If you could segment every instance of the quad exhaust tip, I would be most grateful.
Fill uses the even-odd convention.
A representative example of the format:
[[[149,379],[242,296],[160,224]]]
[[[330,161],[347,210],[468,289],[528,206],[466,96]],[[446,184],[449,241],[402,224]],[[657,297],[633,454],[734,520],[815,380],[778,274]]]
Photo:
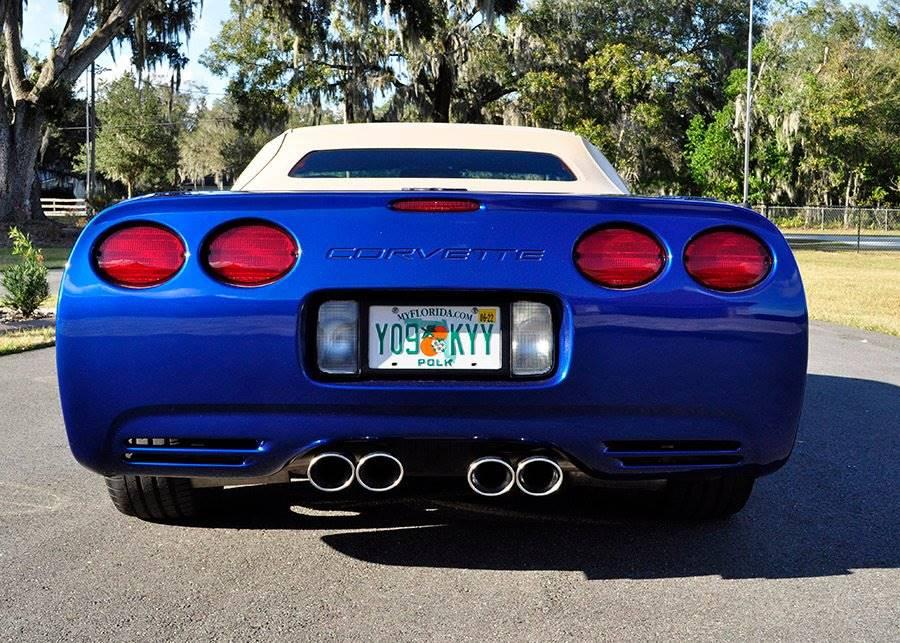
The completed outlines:
[[[506,460],[499,457],[490,456],[477,459],[468,466],[467,481],[470,488],[479,495],[489,497],[502,496],[517,486],[524,494],[537,497],[550,495],[559,490],[563,482],[564,474],[558,463],[546,456],[531,456],[520,461],[515,468]],[[326,452],[312,458],[307,469],[307,478],[313,487],[324,492],[337,492],[349,488],[355,479],[366,491],[385,492],[394,489],[402,482],[405,472],[402,463],[394,456],[385,452],[373,452],[361,457],[357,464],[348,456],[335,452]]]
[[[563,482],[563,472],[558,463],[551,459],[543,456],[533,456],[524,459],[518,463],[515,474],[515,483],[522,492],[530,496],[547,496],[558,491]]]
[[[400,484],[404,476],[404,469],[402,464],[396,457],[384,452],[372,452],[359,459],[356,467],[355,476],[358,483],[368,491],[377,492],[385,492],[395,488]]]
[[[510,491],[516,485],[514,468],[507,461],[497,457],[482,457],[472,462],[469,466],[467,474],[467,481],[471,489],[476,493],[483,496],[493,497],[502,495]]]
[[[350,458],[342,454],[333,452],[326,452],[313,457],[307,468],[307,477],[312,486],[323,492],[336,492],[344,490],[352,484],[356,470],[356,466]]]

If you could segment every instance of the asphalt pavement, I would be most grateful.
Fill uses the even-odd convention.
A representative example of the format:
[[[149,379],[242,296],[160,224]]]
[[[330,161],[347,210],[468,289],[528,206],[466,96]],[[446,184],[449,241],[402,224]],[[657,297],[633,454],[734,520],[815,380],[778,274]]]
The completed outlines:
[[[60,288],[62,277],[64,271],[61,269],[52,269],[48,271],[48,279],[49,291],[51,295],[58,294]]]
[[[168,526],[146,523],[117,514],[108,501],[100,478],[78,466],[69,455],[58,405],[52,348],[0,359],[0,640],[232,640],[313,639],[408,640],[741,639],[897,641],[900,633],[900,339],[822,324],[814,324],[805,414],[796,451],[786,468],[760,481],[745,511],[729,521],[702,525],[659,522],[615,508],[615,499],[572,495],[548,502],[505,507],[448,498],[329,504],[303,490],[228,490],[228,512],[199,526]]]

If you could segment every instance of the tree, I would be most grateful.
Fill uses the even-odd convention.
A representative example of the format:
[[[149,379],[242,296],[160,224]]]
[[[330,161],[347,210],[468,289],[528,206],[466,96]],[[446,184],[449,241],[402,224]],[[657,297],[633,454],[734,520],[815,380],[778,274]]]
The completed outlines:
[[[303,108],[313,125],[330,119],[326,103],[337,102],[341,104],[344,122],[374,121],[376,94],[390,90],[395,77],[390,61],[395,42],[392,33],[374,18],[376,3],[329,1],[296,4],[277,2],[246,4],[232,0],[233,17],[224,23],[220,34],[202,60],[214,74],[230,77],[229,94],[242,114],[242,122],[253,128],[277,129]]]
[[[619,172],[626,181],[644,188],[662,190],[677,182],[684,131],[681,115],[692,111],[692,100],[702,77],[702,70],[695,56],[687,54],[674,59],[649,51],[639,50],[619,42],[605,46],[588,58],[583,67],[586,72],[591,99],[587,104],[591,120],[575,128],[602,144],[615,161]]]
[[[746,0],[531,0],[266,0],[250,3],[234,1],[235,17],[227,23],[205,59],[213,72],[230,78],[229,93],[239,114],[231,121],[246,135],[329,120],[329,107],[339,107],[343,121],[418,120],[513,123],[574,130],[600,146],[637,192],[702,194],[735,201],[739,196],[742,172],[745,66],[748,20]],[[787,4],[757,0],[757,44],[754,50],[754,89],[751,196],[761,202],[900,203],[900,11],[897,0],[883,0],[877,12],[828,0]]]
[[[66,24],[47,57],[30,65],[21,45],[21,29],[24,0],[0,0],[0,19],[3,23],[3,45],[4,64],[0,73],[0,89],[4,111],[0,120],[0,220],[24,221],[40,216],[39,187],[35,180],[35,170],[49,106],[59,94],[70,89],[92,61],[115,41],[128,41],[139,71],[165,57],[178,71],[186,61],[172,54],[179,49],[181,35],[189,33],[195,0],[70,0],[59,4],[66,13]]]
[[[900,30],[887,2],[879,14],[827,0],[775,16],[753,53],[755,64],[752,149],[751,198],[756,203],[807,203],[825,205],[900,202],[900,193],[889,188],[900,173]],[[745,71],[736,70],[726,87],[726,103],[709,119],[695,116],[688,131],[689,142],[685,155],[693,177],[704,194],[737,201],[742,168]]]
[[[230,122],[224,122],[221,118],[221,110],[208,109],[202,102],[198,108],[193,125],[183,131],[178,141],[179,154],[178,171],[181,179],[191,181],[195,187],[208,176],[213,175],[220,190],[224,179],[225,165],[222,149],[228,140],[232,138],[236,132]]]
[[[702,195],[736,203],[742,196],[742,187],[743,147],[740,142],[744,130],[735,127],[737,108],[735,101],[744,90],[746,79],[746,71],[742,69],[734,71],[728,83],[728,101],[723,108],[717,111],[708,124],[701,114],[694,114],[686,133],[687,141],[684,152],[685,159],[693,180]]]
[[[299,3],[288,0],[270,0],[249,5],[233,0],[234,17],[223,24],[221,33],[202,60],[214,74],[230,77],[229,93],[248,121],[257,126],[270,126],[272,119],[287,120],[290,111],[309,105],[313,124],[327,117],[327,103],[340,103],[344,122],[408,119],[443,121],[454,119],[482,120],[484,107],[515,90],[515,84],[507,72],[512,47],[505,31],[498,26],[498,18],[512,14],[520,5],[519,0],[327,0]],[[258,114],[265,114],[266,122],[260,122]]]
[[[176,122],[167,120],[166,107],[159,91],[148,84],[138,88],[134,77],[129,73],[114,81],[105,89],[97,104],[99,129],[96,141],[96,161],[98,171],[109,178],[125,184],[129,199],[135,188],[146,189],[168,188],[175,183],[178,157]]]
[[[329,90],[328,62],[321,59],[322,53],[313,43],[302,41],[299,36],[292,33],[291,22],[268,11],[262,5],[254,3],[249,5],[232,0],[232,18],[223,23],[218,37],[214,39],[201,61],[215,75],[229,78],[228,94],[238,112],[237,117],[242,131],[247,132],[263,129],[273,133],[282,131],[287,125],[292,113],[302,105],[311,106],[310,124],[319,124],[324,112],[323,101]]]
[[[189,180],[196,185],[201,183],[211,175],[220,189],[232,181],[246,166],[257,152],[270,138],[268,132],[256,130],[249,135],[235,126],[237,110],[228,99],[216,101],[209,109],[203,102],[199,105],[191,126],[182,132],[179,138],[179,173],[183,180]]]
[[[423,120],[446,122],[453,120],[482,121],[484,107],[514,91],[515,85],[509,69],[513,45],[505,29],[498,29],[498,19],[512,15],[521,8],[519,0],[423,0],[409,3],[399,9],[395,30],[403,58],[405,73],[398,75],[394,97],[400,101],[398,110],[395,106],[394,113],[401,113],[406,104],[413,103]]]
[[[699,114],[705,119],[722,106],[727,77],[733,68],[743,63],[748,23],[745,0],[700,0],[688,3],[671,0],[644,2],[633,0],[540,0],[513,20],[510,29],[516,36],[517,97],[511,106],[524,123],[578,131],[599,146],[638,192],[689,192],[693,182],[683,154],[692,117]]]
[[[758,59],[757,88],[754,115],[756,155],[755,172],[769,202],[798,200],[825,205],[840,204],[847,206],[867,200],[876,186],[887,186],[900,172],[900,44],[896,13],[892,23],[889,3],[877,14],[858,6],[847,7],[836,0],[819,0],[802,10],[782,15],[770,26],[753,56]],[[774,149],[777,158],[788,158],[788,172],[758,153]],[[900,195],[894,194],[894,203],[900,201]]]

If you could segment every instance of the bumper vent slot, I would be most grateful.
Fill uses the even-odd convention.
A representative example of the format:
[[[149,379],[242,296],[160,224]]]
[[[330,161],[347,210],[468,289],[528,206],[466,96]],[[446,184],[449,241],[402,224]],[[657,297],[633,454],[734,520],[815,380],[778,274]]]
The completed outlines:
[[[610,441],[606,443],[606,453],[617,460],[625,467],[651,467],[736,465],[742,462],[741,443],[734,441],[702,440],[651,441],[637,440],[638,441]]]
[[[123,458],[129,464],[140,465],[213,466],[238,467],[246,466],[248,458],[261,450],[262,441],[251,439],[213,439],[191,438],[131,438],[125,441],[125,450]]]

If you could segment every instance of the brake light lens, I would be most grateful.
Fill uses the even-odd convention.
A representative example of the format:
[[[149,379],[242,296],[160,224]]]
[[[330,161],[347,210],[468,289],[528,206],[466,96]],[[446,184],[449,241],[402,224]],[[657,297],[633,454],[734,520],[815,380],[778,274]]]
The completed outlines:
[[[687,272],[700,284],[711,289],[728,292],[746,290],[761,282],[768,274],[772,265],[772,257],[768,249],[761,241],[751,234],[735,230],[716,230],[703,233],[695,238],[688,244],[684,254],[684,261]]]
[[[428,199],[417,198],[413,199],[401,199],[393,201],[390,206],[394,211],[413,212],[428,212],[433,213],[464,212],[477,211],[480,207],[480,202],[470,199]]]
[[[205,264],[215,277],[228,284],[239,286],[259,286],[273,283],[285,275],[293,268],[298,256],[298,247],[293,238],[286,232],[273,224],[256,222],[233,225],[217,233],[207,244],[205,254]]]
[[[96,269],[104,279],[116,285],[129,288],[146,288],[159,285],[171,279],[181,268],[185,262],[186,250],[182,241],[174,232],[165,227],[153,224],[137,224],[117,229],[103,238],[96,248],[94,258]]]
[[[634,228],[617,226],[597,229],[587,233],[576,244],[574,255],[575,262],[579,270],[588,278],[598,284],[608,288],[619,289],[634,288],[648,283],[657,277],[665,265],[666,253],[661,244],[649,233]]]

